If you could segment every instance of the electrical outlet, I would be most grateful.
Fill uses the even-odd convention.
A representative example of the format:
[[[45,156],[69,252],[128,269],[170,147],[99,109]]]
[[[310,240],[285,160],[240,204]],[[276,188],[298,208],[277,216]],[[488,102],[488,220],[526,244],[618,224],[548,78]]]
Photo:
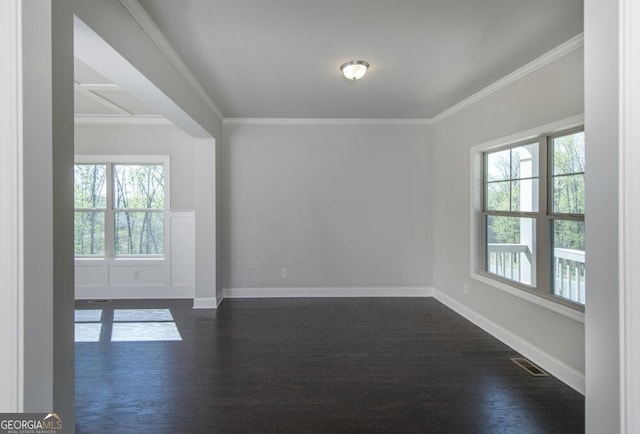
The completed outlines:
[[[469,293],[469,284],[467,283],[465,283],[463,289],[464,293],[468,295]]]
[[[140,278],[140,272],[139,270],[135,270],[134,273],[134,278],[135,280],[139,280]]]
[[[282,268],[281,271],[281,277],[283,278],[287,278],[288,276],[288,272],[287,268]]]

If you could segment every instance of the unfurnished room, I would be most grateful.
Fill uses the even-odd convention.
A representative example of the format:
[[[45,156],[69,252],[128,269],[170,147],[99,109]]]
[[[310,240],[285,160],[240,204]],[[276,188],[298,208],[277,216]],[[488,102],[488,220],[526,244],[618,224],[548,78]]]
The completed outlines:
[[[0,5],[2,149],[0,153],[0,280],[4,301],[0,306],[0,386],[0,432],[39,426],[57,433],[640,433],[639,335],[635,240],[640,238],[637,199],[640,129],[640,35],[635,29],[640,10],[633,0],[406,0],[291,1],[149,0],[7,0]]]

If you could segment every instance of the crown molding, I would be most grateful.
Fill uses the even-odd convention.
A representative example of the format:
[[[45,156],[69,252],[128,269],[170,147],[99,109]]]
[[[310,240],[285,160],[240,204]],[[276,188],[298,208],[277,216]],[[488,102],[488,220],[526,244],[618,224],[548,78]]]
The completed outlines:
[[[122,4],[174,67],[206,105],[210,108],[221,123],[224,120],[224,116],[200,83],[189,69],[173,47],[137,0],[120,0],[121,5]]]
[[[74,117],[75,124],[113,125],[174,125],[168,120],[162,116],[154,115],[135,115],[131,116],[115,115],[90,115],[76,114]]]
[[[348,119],[326,118],[225,118],[223,124],[226,125],[277,125],[281,126],[286,125],[342,125],[365,126],[415,126],[432,125],[431,120],[427,119]]]
[[[507,86],[527,76],[549,64],[567,55],[584,46],[584,32],[558,46],[504,77],[444,111],[430,119],[431,123],[435,124],[474,104]]]

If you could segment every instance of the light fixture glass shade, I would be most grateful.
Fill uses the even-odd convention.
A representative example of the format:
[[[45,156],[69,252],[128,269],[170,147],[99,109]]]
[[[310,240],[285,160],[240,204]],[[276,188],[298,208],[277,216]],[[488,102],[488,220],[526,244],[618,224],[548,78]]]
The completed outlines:
[[[362,78],[366,73],[369,66],[368,62],[361,60],[355,60],[343,64],[340,68],[345,78],[352,80],[356,80]]]

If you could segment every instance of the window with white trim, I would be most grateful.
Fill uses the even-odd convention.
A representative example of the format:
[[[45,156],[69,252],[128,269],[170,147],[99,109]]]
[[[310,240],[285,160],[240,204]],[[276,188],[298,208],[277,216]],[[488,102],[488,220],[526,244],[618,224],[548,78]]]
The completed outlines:
[[[582,129],[572,129],[490,149],[482,152],[482,185],[481,230],[482,240],[481,273],[502,282],[569,304],[584,305],[586,284],[584,232],[585,168],[585,150],[584,133]]]
[[[165,212],[168,208],[165,163],[156,161],[143,162],[137,161],[129,162],[125,160],[100,162],[88,161],[76,161],[74,175],[75,229],[75,257],[164,257],[165,223]]]

